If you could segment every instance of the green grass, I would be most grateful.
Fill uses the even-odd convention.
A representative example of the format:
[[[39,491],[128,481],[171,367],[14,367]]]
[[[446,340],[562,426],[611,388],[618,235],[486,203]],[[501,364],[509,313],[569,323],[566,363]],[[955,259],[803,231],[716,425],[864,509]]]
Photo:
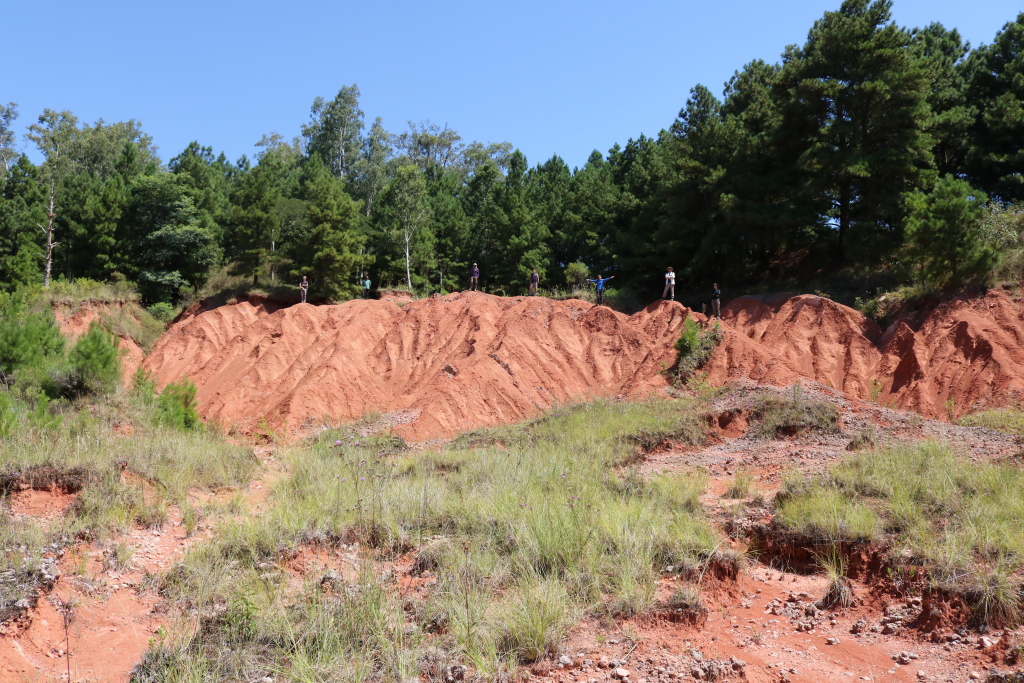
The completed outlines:
[[[29,485],[46,487],[52,482],[82,490],[70,513],[60,522],[59,532],[71,537],[103,537],[112,531],[124,531],[134,525],[159,527],[166,518],[168,504],[186,505],[191,488],[242,487],[250,480],[258,465],[249,448],[228,444],[219,434],[204,430],[183,431],[156,426],[155,406],[136,394],[121,390],[111,395],[97,396],[72,404],[63,401],[52,404],[47,413],[62,426],[58,430],[32,428],[36,415],[29,403],[14,399],[7,414],[14,427],[6,438],[0,439],[0,482],[23,482]],[[130,427],[131,436],[116,432]]]
[[[957,424],[970,427],[980,427],[1015,435],[1024,435],[1024,412],[1018,407],[1012,408],[1003,408],[980,411],[964,417],[958,420]]]
[[[790,396],[769,396],[761,399],[753,406],[752,415],[759,422],[751,432],[755,438],[774,439],[781,435],[791,436],[809,432],[824,434],[839,434],[839,412],[836,407],[826,402],[804,398],[802,389],[799,383],[795,383]]]
[[[395,448],[350,428],[328,432],[282,456],[290,475],[272,491],[270,511],[262,518],[223,522],[217,542],[194,547],[164,579],[163,595],[206,615],[227,607],[227,613],[203,626],[201,634],[146,659],[156,681],[202,669],[212,680],[249,679],[266,670],[287,681],[323,680],[326,671],[344,671],[346,678],[403,680],[437,664],[423,653],[444,652],[447,664],[465,664],[488,680],[512,673],[518,665],[555,653],[569,629],[584,613],[620,618],[644,613],[654,605],[657,570],[670,563],[694,574],[718,557],[720,537],[699,504],[708,479],[696,473],[643,477],[629,466],[645,444],[669,434],[700,440],[703,404],[689,399],[638,404],[598,402],[561,408],[521,426],[477,431],[434,451],[416,452]],[[317,574],[301,596],[287,595],[286,584],[273,568],[298,546],[355,544],[359,545],[359,577],[319,583]],[[389,561],[412,554],[416,575],[427,570],[436,584],[425,601],[401,601],[402,591],[391,582]],[[241,603],[252,613],[240,629],[230,607]],[[312,627],[316,614],[348,621]],[[316,648],[307,640],[315,630],[319,634]]]
[[[859,456],[835,468],[825,480],[813,481],[791,476],[781,493],[776,519],[781,527],[791,532],[833,542],[878,540],[885,531],[892,547],[908,549],[914,560],[926,566],[936,585],[973,597],[981,620],[1018,623],[1020,616],[1021,571],[1024,553],[1024,472],[1015,466],[972,462],[957,455],[948,445],[931,442],[922,444],[895,446]]]

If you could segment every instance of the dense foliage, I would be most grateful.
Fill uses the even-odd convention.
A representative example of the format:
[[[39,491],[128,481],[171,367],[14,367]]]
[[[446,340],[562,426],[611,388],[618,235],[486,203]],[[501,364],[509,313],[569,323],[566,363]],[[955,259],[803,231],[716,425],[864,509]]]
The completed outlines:
[[[0,108],[0,287],[11,292],[20,284],[44,282],[48,241],[53,243],[52,278],[134,281],[148,304],[176,303],[204,286],[213,268],[225,268],[257,285],[296,284],[302,274],[310,278],[312,300],[338,300],[354,296],[367,276],[378,287],[410,287],[418,294],[467,287],[470,266],[479,262],[482,288],[495,293],[524,293],[533,267],[545,286],[570,287],[568,266],[577,262],[590,274],[616,275],[615,285],[642,301],[659,295],[665,266],[675,266],[680,292],[708,288],[715,279],[732,287],[811,280],[830,274],[888,273],[911,281],[967,281],[993,268],[998,250],[979,226],[983,212],[1024,200],[1024,13],[1005,25],[992,42],[972,50],[955,30],[936,24],[909,30],[892,23],[889,0],[847,0],[813,24],[803,45],[787,47],[776,65],[753,60],[728,80],[721,98],[701,84],[694,87],[675,121],[654,137],[641,137],[591,155],[584,167],[571,169],[557,156],[534,166],[510,144],[465,143],[456,131],[427,122],[392,135],[378,119],[367,126],[356,86],[345,86],[333,100],[317,98],[300,136],[289,142],[276,133],[263,136],[254,159],[232,162],[196,141],[164,165],[137,121],[81,125],[72,113],[46,110],[25,136],[46,158],[38,167],[16,152],[15,105]]]

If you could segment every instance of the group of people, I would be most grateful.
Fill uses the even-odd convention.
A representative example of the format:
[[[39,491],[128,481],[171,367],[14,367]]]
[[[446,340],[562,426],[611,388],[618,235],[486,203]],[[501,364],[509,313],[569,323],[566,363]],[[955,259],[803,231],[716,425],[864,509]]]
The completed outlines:
[[[675,274],[672,267],[668,267],[665,276],[665,285],[662,297],[663,300],[667,299],[674,300]],[[718,284],[714,282],[711,297],[711,301],[712,313],[716,318],[721,319],[720,308],[721,291]]]
[[[665,276],[665,284],[662,299],[674,300],[675,274],[672,267],[668,267]],[[605,289],[605,283],[616,276],[602,277],[600,273],[596,279],[589,279],[585,281],[595,283],[597,305],[603,305]],[[720,319],[720,306],[721,292],[718,283],[714,283],[711,298],[712,315]],[[541,276],[533,268],[529,278],[528,296],[536,296]],[[473,263],[470,273],[470,291],[478,291],[480,271],[477,263]]]
[[[371,281],[368,276],[364,276],[361,280],[361,299],[369,299],[371,292]],[[299,285],[301,302],[306,303],[309,284],[307,277],[303,275]]]
[[[674,300],[675,274],[672,267],[668,267],[665,276],[665,284],[662,299]],[[600,273],[596,279],[589,279],[585,281],[595,283],[597,305],[603,305],[605,289],[605,283],[616,276],[602,277]],[[720,308],[721,291],[718,284],[714,282],[711,298],[712,314],[717,318],[721,319]],[[480,270],[477,263],[473,263],[470,273],[470,282],[469,291],[478,291],[479,286]],[[539,287],[540,277],[536,269],[533,269],[529,277],[529,296],[535,296]],[[309,285],[307,276],[303,276],[299,285],[301,300],[305,304]],[[370,298],[371,282],[368,276],[361,280],[362,288],[362,299]]]

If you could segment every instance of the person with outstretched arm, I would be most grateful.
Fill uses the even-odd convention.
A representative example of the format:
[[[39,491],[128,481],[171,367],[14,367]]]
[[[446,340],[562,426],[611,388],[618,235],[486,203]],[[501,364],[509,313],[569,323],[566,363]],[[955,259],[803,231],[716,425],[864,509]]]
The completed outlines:
[[[303,276],[299,286],[300,290],[301,300],[302,304],[306,302],[307,293],[309,284],[306,276]]]
[[[714,283],[711,298],[712,308],[712,312],[715,317],[720,320],[721,319],[720,308],[720,302],[721,292],[718,283]]]
[[[674,300],[674,296],[675,274],[672,267],[668,267],[665,276],[665,285],[662,298],[663,300],[667,297],[671,296],[671,300]]]
[[[537,292],[540,277],[535,268],[530,275],[529,286],[529,296],[535,296]]]
[[[597,306],[603,305],[604,287],[607,281],[614,278],[614,276],[609,276],[609,278],[602,278],[600,274],[597,279],[589,279],[586,281],[596,283]]]
[[[477,263],[473,263],[470,274],[470,291],[474,291],[478,290],[478,283],[480,272]]]

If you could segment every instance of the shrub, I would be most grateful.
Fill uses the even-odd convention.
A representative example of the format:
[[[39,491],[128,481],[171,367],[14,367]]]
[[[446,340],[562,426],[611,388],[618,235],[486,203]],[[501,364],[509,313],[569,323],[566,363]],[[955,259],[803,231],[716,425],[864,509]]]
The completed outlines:
[[[938,181],[930,193],[916,193],[908,196],[907,205],[910,210],[905,231],[906,242],[900,262],[914,265],[920,270],[908,274],[923,281],[958,283],[986,273],[997,263],[996,251],[992,244],[985,242],[980,227],[983,217],[983,207],[987,199],[985,194],[973,188],[965,181],[948,175]]]
[[[822,401],[803,399],[800,384],[795,382],[791,398],[769,397],[762,399],[754,408],[753,415],[761,421],[759,425],[753,432],[754,437],[772,439],[781,433],[793,435],[808,431],[833,434],[839,432],[839,410],[834,406]]]
[[[147,311],[157,320],[164,323],[170,322],[174,315],[174,309],[169,303],[163,302],[158,302],[148,307]]]
[[[69,356],[70,367],[81,377],[87,390],[94,392],[110,392],[121,383],[121,361],[124,351],[121,347],[119,338],[94,320],[87,332],[78,339]]]
[[[682,381],[688,379],[694,371],[703,366],[709,359],[714,350],[724,337],[724,333],[716,321],[712,329],[702,330],[695,320],[687,316],[684,322],[683,328],[675,344],[675,348],[677,352],[676,367],[677,378]]]
[[[158,420],[160,424],[184,430],[198,429],[201,425],[198,414],[196,396],[197,390],[195,386],[186,376],[179,383],[168,383],[157,398]]]
[[[17,419],[13,409],[13,402],[9,392],[3,390],[0,394],[0,438],[5,438],[12,434],[17,423]]]
[[[4,297],[0,302],[0,368],[7,374],[31,368],[40,368],[49,361],[63,356],[65,341],[61,334],[51,311],[33,312],[28,311],[24,299],[16,295]]]
[[[564,270],[565,278],[568,285],[572,288],[582,289],[586,287],[589,276],[589,270],[585,263],[579,262],[570,263]]]

